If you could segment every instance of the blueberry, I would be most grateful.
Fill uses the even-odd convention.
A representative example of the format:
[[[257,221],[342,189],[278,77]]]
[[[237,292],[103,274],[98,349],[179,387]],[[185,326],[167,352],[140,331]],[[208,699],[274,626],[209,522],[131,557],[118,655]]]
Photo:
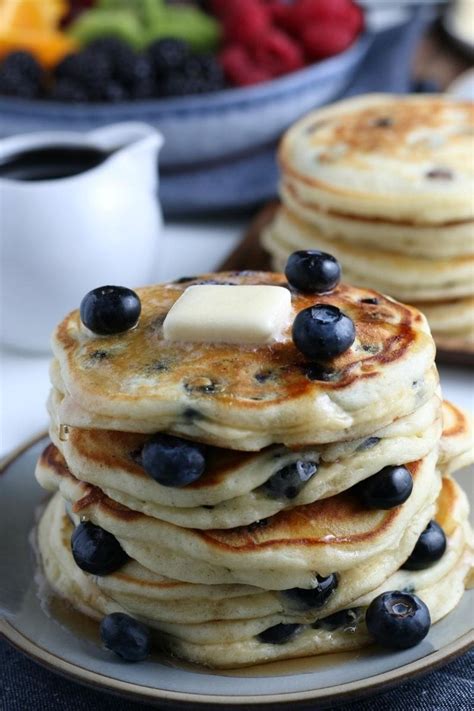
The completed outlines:
[[[406,501],[411,494],[413,487],[413,479],[409,470],[404,466],[387,466],[372,476],[359,483],[354,489],[357,494],[365,505],[370,508],[387,510],[398,506]]]
[[[93,332],[99,335],[106,335],[117,334],[129,330],[137,324],[141,311],[141,303],[137,293],[125,287],[113,286],[103,286],[90,291],[83,299],[80,306],[80,316],[83,324]]]
[[[295,319],[292,332],[293,340],[297,348],[306,356],[313,359],[323,359],[335,357],[348,350],[354,341],[356,333],[354,324],[351,319],[342,312],[336,306],[319,304],[305,309],[299,312]]]
[[[303,626],[299,624],[286,624],[280,623],[261,632],[258,636],[259,641],[269,644],[283,644],[290,640]]]
[[[368,449],[370,449],[374,447],[380,442],[380,438],[378,437],[373,436],[366,439],[357,447],[355,451],[359,452],[360,451],[364,451]]]
[[[298,608],[306,610],[316,609],[322,607],[327,601],[333,592],[337,589],[338,583],[337,574],[333,573],[325,577],[317,576],[318,585],[312,589],[293,588],[283,591],[283,595],[291,601],[296,603]]]
[[[338,371],[332,370],[317,363],[312,363],[303,366],[303,371],[307,378],[312,381],[318,381],[329,382],[333,381],[337,379],[339,375]]]
[[[284,498],[291,499],[295,498],[300,492],[309,479],[318,471],[318,464],[314,462],[299,460],[298,461],[283,468],[274,473],[260,488],[267,495],[273,498],[278,499]]]
[[[427,606],[421,599],[414,595],[397,591],[392,591],[381,594],[372,601],[366,612],[366,623],[369,632],[380,645],[390,648],[403,649],[413,647],[426,637],[430,628],[431,622],[430,614]]]
[[[184,487],[199,479],[204,473],[206,464],[204,448],[200,445],[183,440],[177,437],[163,434],[157,434],[143,446],[141,457],[141,463],[146,472],[161,485],[169,487]]]
[[[143,624],[126,614],[117,612],[105,616],[100,625],[100,636],[105,646],[123,659],[130,662],[137,662],[145,660],[150,655],[151,647],[151,637],[149,629]]]
[[[341,277],[341,269],[337,260],[331,255],[320,251],[312,250],[297,251],[290,255],[286,265],[285,274],[290,285],[302,292],[309,292],[320,293],[327,292],[335,288],[339,282]]]
[[[410,556],[401,568],[409,570],[422,570],[429,567],[440,559],[445,552],[447,543],[445,534],[442,528],[436,522],[432,520],[421,534]]]
[[[311,625],[315,629],[323,629],[329,631],[333,631],[337,629],[351,629],[357,626],[361,612],[361,608],[353,608],[351,609],[345,609],[337,612],[324,618],[318,620]]]
[[[101,576],[114,572],[124,565],[128,558],[115,536],[90,522],[83,522],[76,527],[71,537],[71,548],[74,559],[79,568],[89,573]]]

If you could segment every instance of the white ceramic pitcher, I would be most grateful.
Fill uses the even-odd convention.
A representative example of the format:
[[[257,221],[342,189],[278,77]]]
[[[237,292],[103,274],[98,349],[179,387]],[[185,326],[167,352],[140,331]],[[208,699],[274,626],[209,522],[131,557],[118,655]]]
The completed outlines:
[[[58,146],[91,147],[106,151],[107,155],[99,165],[70,177],[30,181],[0,177],[0,327],[2,344],[28,350],[47,351],[52,328],[67,312],[77,307],[87,291],[98,286],[110,284],[134,287],[155,281],[162,219],[158,196],[158,153],[163,141],[161,134],[147,124],[130,122],[112,125],[86,133],[64,132],[44,132],[20,135],[0,141],[0,162],[28,150]]]

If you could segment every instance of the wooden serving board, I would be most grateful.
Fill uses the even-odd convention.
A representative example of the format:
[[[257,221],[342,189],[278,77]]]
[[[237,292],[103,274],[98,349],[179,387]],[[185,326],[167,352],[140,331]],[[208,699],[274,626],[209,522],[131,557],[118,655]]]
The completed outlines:
[[[256,216],[250,225],[242,240],[237,247],[220,266],[221,271],[241,271],[247,269],[267,271],[271,269],[269,256],[260,244],[260,236],[265,226],[269,224],[273,217],[278,206],[278,202],[274,201],[266,205]],[[474,346],[460,341],[447,342],[443,339],[437,339],[437,362],[442,364],[474,367]]]

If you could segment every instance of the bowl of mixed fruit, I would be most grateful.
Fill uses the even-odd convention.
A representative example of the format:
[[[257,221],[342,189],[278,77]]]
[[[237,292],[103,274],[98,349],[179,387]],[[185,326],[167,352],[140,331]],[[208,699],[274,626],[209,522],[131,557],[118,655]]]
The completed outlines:
[[[41,0],[5,0],[0,7],[0,135],[30,130],[71,128],[88,130],[115,121],[143,119],[159,127],[165,138],[162,167],[179,169],[205,161],[228,160],[272,143],[289,124],[306,111],[339,95],[346,87],[371,41],[364,29],[364,13],[354,0],[204,0],[192,2],[153,0]]]

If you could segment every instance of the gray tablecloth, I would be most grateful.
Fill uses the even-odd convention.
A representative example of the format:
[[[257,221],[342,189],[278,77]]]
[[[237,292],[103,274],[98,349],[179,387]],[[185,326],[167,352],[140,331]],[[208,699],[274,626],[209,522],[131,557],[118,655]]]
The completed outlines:
[[[82,687],[42,668],[19,653],[4,641],[0,641],[0,711],[143,711],[144,705],[120,699],[97,691]],[[452,709],[458,711],[471,711],[474,707],[473,681],[474,649],[460,658],[436,671],[401,685],[385,693],[351,703],[330,707],[343,711],[448,711]]]

